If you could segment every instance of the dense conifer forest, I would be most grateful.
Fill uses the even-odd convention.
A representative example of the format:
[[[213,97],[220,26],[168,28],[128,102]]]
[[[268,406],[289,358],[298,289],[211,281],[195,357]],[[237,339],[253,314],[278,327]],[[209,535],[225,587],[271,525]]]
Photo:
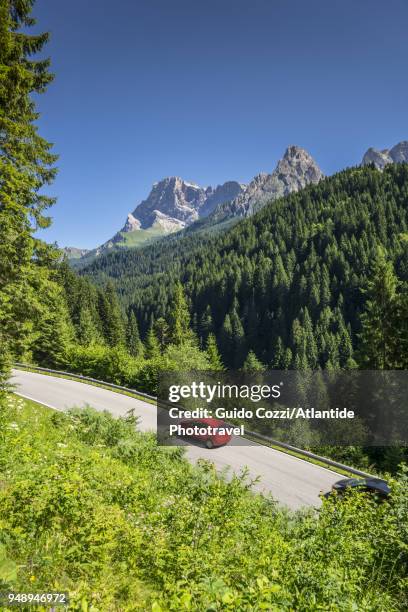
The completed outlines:
[[[408,165],[389,165],[383,173],[372,167],[349,169],[269,205],[253,217],[242,221],[224,234],[174,236],[141,250],[115,253],[97,260],[82,273],[100,285],[116,288],[124,312],[136,317],[142,337],[146,337],[150,329],[159,328],[170,322],[173,299],[178,282],[182,283],[187,296],[193,329],[203,347],[210,334],[214,334],[225,366],[240,369],[250,351],[268,368],[346,368],[358,366],[396,368],[407,367],[408,195]],[[376,325],[379,331],[384,322],[398,332],[399,340],[379,359],[375,334],[362,334],[364,325],[374,327],[376,315],[384,320]],[[375,303],[385,311],[375,313]]]

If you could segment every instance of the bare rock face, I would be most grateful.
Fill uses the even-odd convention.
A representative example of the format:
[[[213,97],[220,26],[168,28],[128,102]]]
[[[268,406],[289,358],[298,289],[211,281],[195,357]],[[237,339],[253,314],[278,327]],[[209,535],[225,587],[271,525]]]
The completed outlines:
[[[205,189],[193,183],[189,183],[178,177],[169,177],[155,183],[147,199],[142,201],[131,214],[132,218],[140,222],[140,228],[133,227],[128,230],[124,227],[122,231],[133,231],[133,229],[146,229],[152,227],[154,223],[164,221],[157,214],[158,212],[170,219],[177,221],[185,225],[189,225],[198,219],[209,214],[219,204],[235,197],[242,191],[243,187],[237,181],[231,181],[215,188],[209,187]]]
[[[408,141],[402,141],[396,145],[391,149],[389,153],[394,163],[408,163]]]
[[[133,217],[139,220],[142,229],[150,228],[156,221],[157,211],[167,216],[189,224],[198,219],[199,214],[199,210],[203,205],[205,201],[205,190],[197,185],[185,182],[180,177],[169,177],[155,183],[147,199],[142,201],[132,213]]]
[[[165,233],[170,233],[181,230],[186,226],[185,222],[167,215],[158,210],[153,211],[154,216],[155,214],[154,220],[151,226],[152,228],[161,229]]]
[[[385,150],[381,151],[375,149],[371,147],[367,151],[364,156],[362,161],[362,165],[368,165],[373,163],[378,169],[383,170],[386,165],[393,162],[393,161],[389,154],[389,150]]]
[[[141,222],[137,219],[134,217],[132,213],[129,213],[127,219],[127,220],[122,231],[126,232],[130,232],[141,228]]]
[[[68,259],[78,259],[84,256],[89,253],[89,249],[83,249],[75,247],[65,247],[61,249],[61,250]]]
[[[402,141],[390,149],[385,149],[381,151],[371,147],[365,154],[362,161],[362,165],[367,165],[373,163],[378,169],[383,170],[385,166],[391,163],[408,163],[408,141]]]
[[[135,232],[139,232],[138,237],[139,244],[152,239],[152,232],[156,236],[169,234],[180,230],[202,217],[209,215],[218,205],[234,198],[242,192],[245,186],[235,181],[230,181],[215,188],[211,187],[204,188],[193,183],[187,182],[178,177],[168,177],[154,184],[148,197],[137,206],[132,213],[128,214],[125,224],[113,237],[95,250],[90,254],[97,256],[112,249],[126,242],[125,235]]]
[[[288,147],[283,157],[278,163],[272,174],[262,173],[256,176],[239,196],[232,201],[218,207],[213,213],[214,221],[239,216],[247,216],[252,214],[269,202],[293,192],[298,191],[311,183],[318,183],[324,175],[310,154],[303,148],[293,145]]]
[[[206,200],[204,204],[200,209],[200,218],[208,216],[219,205],[232,200],[242,193],[246,186],[235,181],[227,181],[227,182],[214,188],[210,187],[206,188]]]

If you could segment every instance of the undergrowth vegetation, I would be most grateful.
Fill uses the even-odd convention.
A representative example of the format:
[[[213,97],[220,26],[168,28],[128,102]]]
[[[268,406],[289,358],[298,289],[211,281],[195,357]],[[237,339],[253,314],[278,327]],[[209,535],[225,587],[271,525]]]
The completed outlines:
[[[405,471],[392,483],[393,493],[390,502],[378,503],[361,495],[351,495],[344,500],[327,500],[319,512],[289,513],[269,499],[252,493],[247,477],[221,478],[207,461],[193,467],[184,459],[182,450],[158,447],[153,434],[139,433],[133,415],[120,419],[88,409],[59,413],[8,394],[0,407],[0,587],[17,590],[69,591],[72,610],[151,610],[155,612],[171,610],[298,610],[405,610],[408,606],[408,479]]]

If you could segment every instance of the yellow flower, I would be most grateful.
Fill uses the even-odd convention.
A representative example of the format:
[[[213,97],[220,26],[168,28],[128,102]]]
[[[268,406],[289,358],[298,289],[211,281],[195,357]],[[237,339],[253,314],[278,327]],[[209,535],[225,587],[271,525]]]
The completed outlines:
[[[36,580],[35,576],[33,575],[30,576],[30,581],[33,582]]]

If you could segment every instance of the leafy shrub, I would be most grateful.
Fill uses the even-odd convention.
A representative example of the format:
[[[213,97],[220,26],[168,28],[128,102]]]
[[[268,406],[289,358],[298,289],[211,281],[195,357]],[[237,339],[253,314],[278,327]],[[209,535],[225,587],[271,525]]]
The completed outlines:
[[[106,346],[94,344],[86,347],[78,345],[71,345],[67,351],[65,357],[66,364],[72,372],[96,378],[107,382],[111,382],[115,384],[127,385],[135,376],[135,374],[140,366],[139,361],[130,356],[125,349],[118,347],[113,348]]]
[[[220,477],[210,463],[203,461],[194,468],[184,459],[182,450],[157,447],[154,436],[135,431],[131,415],[125,420],[88,410],[60,414],[31,403],[10,399],[2,414],[3,435],[0,450],[0,552],[9,572],[0,573],[0,587],[22,590],[33,584],[36,591],[54,589],[70,591],[73,610],[178,610],[298,610],[407,610],[408,538],[408,480],[406,470],[393,483],[392,500],[379,505],[364,495],[351,495],[342,501],[327,500],[319,512],[289,513],[267,498],[251,493],[245,474],[226,480]]]

